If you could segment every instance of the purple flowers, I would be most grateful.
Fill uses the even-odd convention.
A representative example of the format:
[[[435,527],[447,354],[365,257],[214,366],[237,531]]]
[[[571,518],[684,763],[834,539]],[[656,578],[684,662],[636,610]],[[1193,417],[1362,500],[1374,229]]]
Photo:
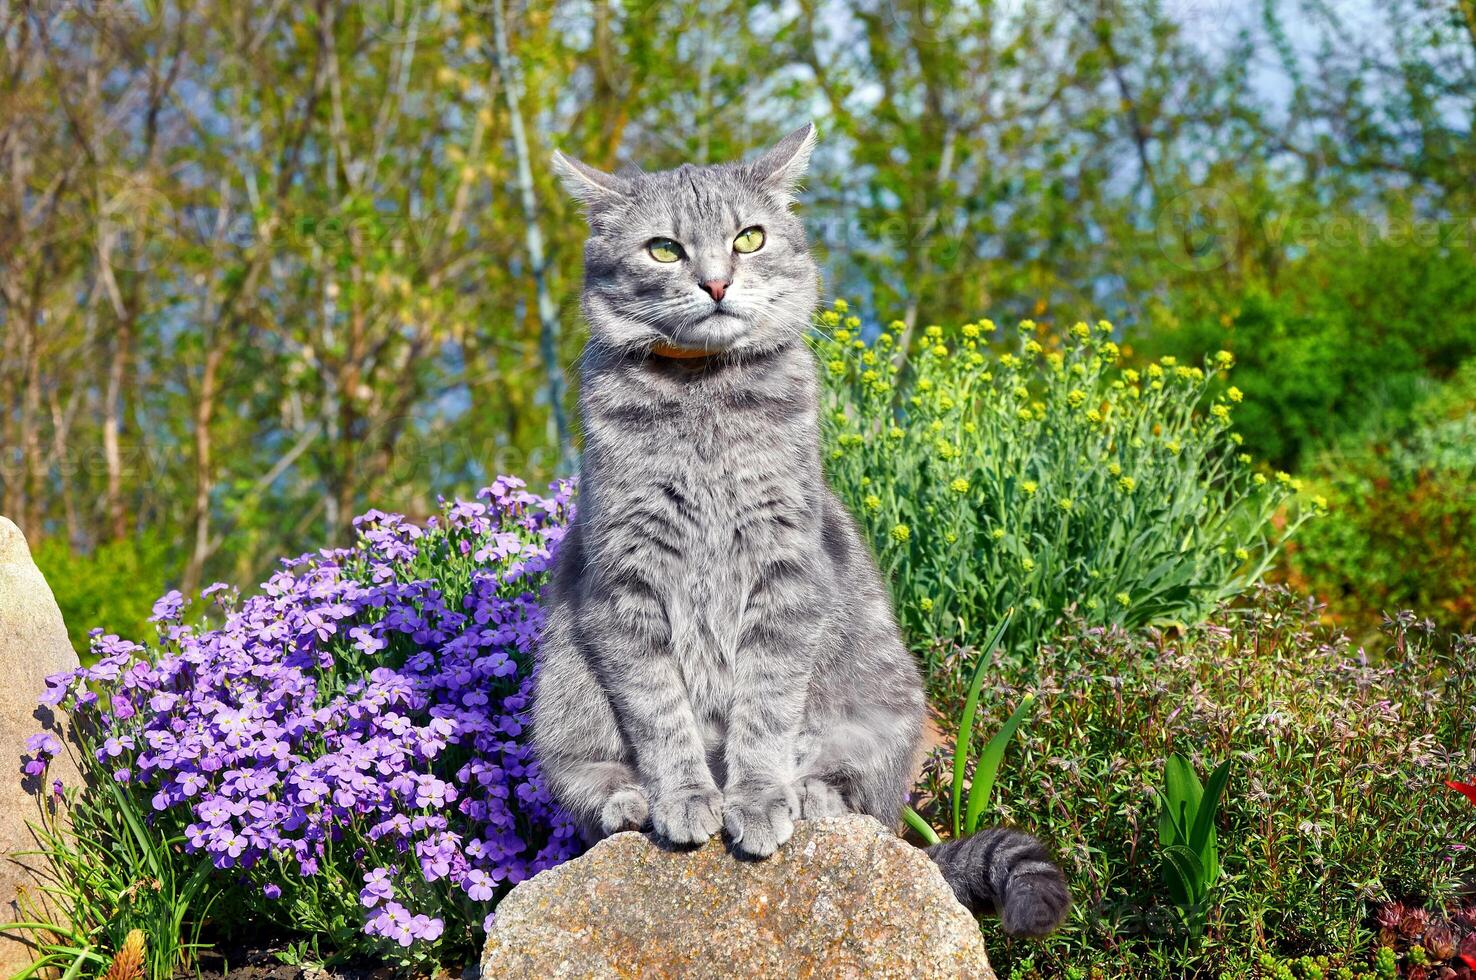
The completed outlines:
[[[505,888],[578,853],[572,822],[553,804],[525,738],[541,615],[536,596],[572,509],[569,486],[557,484],[548,498],[526,492],[521,481],[502,477],[473,503],[453,502],[421,529],[394,515],[371,511],[357,520],[354,546],[286,560],[255,596],[238,604],[233,592],[214,585],[201,594],[217,606],[222,625],[207,628],[188,622],[189,603],[175,591],[153,608],[162,640],[153,649],[95,631],[95,665],[49,679],[43,701],[85,717],[92,774],[136,795],[156,826],[179,835],[191,866],[207,855],[224,887],[250,880],[249,900],[315,919],[291,903],[344,895],[366,936],[404,948],[450,939],[470,943]],[[62,746],[44,732],[27,741],[26,774],[39,777]],[[320,875],[341,878],[327,887],[300,887]]]

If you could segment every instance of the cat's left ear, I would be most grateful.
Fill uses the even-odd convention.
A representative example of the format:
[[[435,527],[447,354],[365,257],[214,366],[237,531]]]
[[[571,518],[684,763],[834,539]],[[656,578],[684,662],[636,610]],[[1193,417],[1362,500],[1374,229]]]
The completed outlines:
[[[813,148],[816,142],[815,128],[812,122],[790,134],[756,160],[751,166],[753,172],[763,183],[787,196],[795,191],[805,175]]]

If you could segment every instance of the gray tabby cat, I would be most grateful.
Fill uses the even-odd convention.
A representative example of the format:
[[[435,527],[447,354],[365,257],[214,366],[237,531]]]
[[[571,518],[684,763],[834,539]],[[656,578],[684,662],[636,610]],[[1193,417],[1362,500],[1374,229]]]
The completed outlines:
[[[583,308],[591,333],[584,355],[580,405],[585,439],[577,516],[562,547],[550,591],[534,707],[533,740],[548,786],[591,838],[648,826],[671,843],[695,846],[725,828],[738,855],[765,858],[790,839],[794,821],[859,811],[895,827],[920,739],[925,697],[918,669],[900,640],[886,589],[857,527],[822,478],[816,368],[805,340],[817,300],[818,274],[791,203],[815,139],[808,125],[751,163],[612,175],[556,154],[555,167],[589,219]],[[1011,933],[1044,934],[1059,925],[1070,902],[1062,874],[1034,837],[994,828],[930,850],[960,900],[973,911],[997,910]]]

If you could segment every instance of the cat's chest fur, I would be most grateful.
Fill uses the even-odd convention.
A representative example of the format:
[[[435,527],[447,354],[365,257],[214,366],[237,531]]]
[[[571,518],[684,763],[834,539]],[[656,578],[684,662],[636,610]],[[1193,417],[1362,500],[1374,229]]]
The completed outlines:
[[[694,708],[705,720],[720,723],[732,698],[730,688],[749,602],[766,569],[777,561],[804,561],[818,546],[819,467],[809,377],[786,374],[745,381],[742,377],[636,377],[620,388],[611,383],[585,405],[590,428],[586,462],[597,481],[598,514],[591,528],[607,561],[635,560],[663,604],[674,654]]]

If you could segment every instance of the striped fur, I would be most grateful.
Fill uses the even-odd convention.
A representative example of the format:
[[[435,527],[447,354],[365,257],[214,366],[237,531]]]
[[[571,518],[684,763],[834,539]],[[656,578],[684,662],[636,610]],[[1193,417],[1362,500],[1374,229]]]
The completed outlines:
[[[1049,934],[1062,922],[1071,904],[1063,875],[1041,843],[1026,833],[1007,828],[989,828],[969,837],[937,844],[927,850],[960,902],[974,914],[997,913],[1005,930],[1013,934],[1039,936]]]
[[[559,158],[567,186],[585,203],[590,222],[583,304],[591,335],[582,362],[580,413],[585,438],[577,516],[564,541],[549,593],[534,709],[533,738],[547,784],[591,840],[626,828],[650,827],[673,844],[698,844],[724,829],[739,854],[762,859],[787,842],[795,820],[860,811],[895,827],[920,738],[925,694],[917,667],[900,640],[886,588],[853,520],[824,482],[820,461],[817,370],[805,341],[819,285],[802,226],[788,206],[813,138],[808,126],[755,162],[614,177]],[[1036,851],[999,845],[977,869],[985,878],[962,887],[975,908],[991,903],[1028,933],[1060,918],[1060,902],[1034,908]],[[980,852],[971,843],[938,859],[956,889]],[[657,263],[645,247],[655,237],[675,239],[687,255],[680,263]],[[730,247],[737,233],[755,224],[765,230],[766,245],[749,255]],[[710,356],[684,359],[654,354],[655,346],[705,350]],[[720,302],[698,287],[713,278],[729,283]]]

